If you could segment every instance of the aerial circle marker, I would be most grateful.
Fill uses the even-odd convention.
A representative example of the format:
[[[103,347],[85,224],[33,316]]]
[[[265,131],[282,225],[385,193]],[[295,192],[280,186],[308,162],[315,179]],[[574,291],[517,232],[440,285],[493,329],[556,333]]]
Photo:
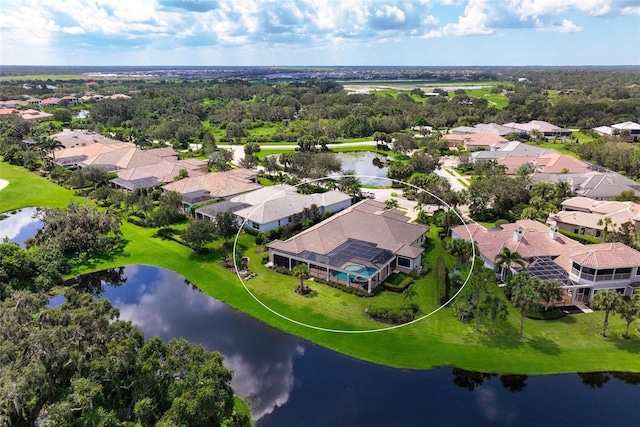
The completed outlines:
[[[259,299],[247,286],[241,275],[236,262],[236,248],[239,236],[247,222],[251,217],[263,204],[289,190],[286,189],[272,195],[252,210],[247,217],[241,224],[234,240],[233,249],[233,259],[235,271],[238,278],[249,295],[259,304],[264,308],[273,314],[287,321],[297,325],[311,329],[327,332],[349,334],[358,334],[382,332],[397,329],[417,323],[433,315],[441,310],[453,301],[464,289],[472,274],[476,259],[476,254],[475,245],[472,245],[472,263],[468,275],[459,290],[448,300],[432,311],[407,323],[374,329],[355,330],[327,328],[315,325],[308,324],[289,317],[273,309]],[[363,178],[372,178],[380,180],[386,180],[405,185],[411,187],[420,192],[424,192],[437,199],[450,210],[453,208],[438,196],[428,191],[404,181],[368,175],[350,174],[352,175],[340,175],[338,178],[346,177]],[[302,185],[336,178],[327,176],[302,182],[292,187],[296,187]],[[457,217],[461,220],[471,239],[472,235],[467,223],[461,215],[455,210],[453,210]]]

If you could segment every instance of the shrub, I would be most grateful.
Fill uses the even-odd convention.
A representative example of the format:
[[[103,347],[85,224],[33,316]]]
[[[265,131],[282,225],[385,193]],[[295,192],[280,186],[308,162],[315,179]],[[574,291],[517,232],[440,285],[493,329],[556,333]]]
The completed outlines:
[[[415,316],[419,309],[418,305],[414,303],[408,303],[396,308],[380,307],[372,306],[368,307],[366,311],[368,316],[372,319],[386,323],[397,324],[403,324],[414,320]]]

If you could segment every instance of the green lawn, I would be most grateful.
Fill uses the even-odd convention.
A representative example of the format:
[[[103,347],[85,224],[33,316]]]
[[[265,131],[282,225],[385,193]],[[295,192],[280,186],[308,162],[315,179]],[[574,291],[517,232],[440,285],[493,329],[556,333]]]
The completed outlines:
[[[452,366],[485,372],[528,373],[580,372],[618,370],[640,372],[640,334],[634,331],[629,341],[620,338],[625,326],[617,315],[610,316],[609,338],[599,337],[603,316],[602,312],[569,316],[553,321],[526,321],[525,339],[516,338],[519,318],[512,309],[507,321],[498,322],[494,336],[488,335],[486,323],[480,332],[475,332],[473,323],[461,323],[446,308],[418,322],[392,331],[372,333],[341,333],[321,331],[294,324],[266,309],[249,295],[237,277],[219,266],[220,257],[215,249],[207,255],[196,256],[187,248],[175,242],[154,237],[157,230],[141,228],[124,222],[121,229],[127,242],[123,253],[86,263],[73,271],[73,275],[110,267],[137,264],[155,265],[175,271],[210,295],[273,326],[337,351],[365,360],[390,366],[425,369],[441,366]],[[295,320],[322,328],[355,331],[383,328],[387,326],[368,319],[363,311],[370,305],[395,305],[404,302],[402,294],[387,291],[374,298],[359,298],[321,284],[308,283],[314,292],[307,298],[292,292],[298,282],[295,277],[278,274],[260,264],[265,253],[257,253],[251,236],[242,233],[240,243],[247,248],[251,269],[258,274],[245,284],[269,308]],[[9,187],[0,192],[0,213],[24,206],[65,206],[73,192],[59,189],[54,185],[19,168],[2,163],[0,167],[0,178],[11,181]],[[431,272],[415,282],[418,297],[413,300],[421,306],[420,314],[425,315],[437,307],[433,267],[444,251],[434,229],[431,233],[426,257]],[[448,265],[452,266],[453,259],[446,257]]]

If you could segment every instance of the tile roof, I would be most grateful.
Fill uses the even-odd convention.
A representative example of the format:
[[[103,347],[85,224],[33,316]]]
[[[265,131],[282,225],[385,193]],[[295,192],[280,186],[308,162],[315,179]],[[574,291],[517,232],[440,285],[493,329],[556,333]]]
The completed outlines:
[[[208,191],[211,196],[215,198],[223,198],[232,196],[262,188],[261,184],[245,179],[246,174],[238,169],[231,169],[233,170],[222,172],[213,172],[203,175],[195,177],[190,177],[177,181],[173,182],[162,187],[165,191],[176,191],[182,194],[202,190]]]
[[[375,244],[379,248],[384,249],[396,254],[402,254],[409,256],[422,253],[423,248],[419,246],[409,247],[429,230],[427,226],[408,222],[409,218],[403,215],[399,215],[397,210],[387,210],[385,204],[374,200],[366,199],[338,213],[326,220],[285,241],[276,240],[267,246],[271,248],[291,253],[301,253],[305,251],[326,255],[351,239]]]
[[[325,207],[350,200],[351,196],[336,190],[330,192],[311,194],[310,195],[286,192],[286,197],[279,197],[265,201],[256,206],[256,205],[237,211],[236,214],[243,218],[247,218],[256,223],[265,224],[289,217],[302,211],[314,204],[319,207]]]
[[[471,237],[477,244],[479,250],[486,259],[491,260],[506,247],[513,252],[517,252],[524,258],[530,261],[534,258],[543,257],[549,257],[554,258],[566,253],[569,248],[583,245],[559,233],[553,238],[549,227],[539,222],[531,220],[520,220],[515,223],[502,225],[500,229],[488,230],[477,224],[469,224],[468,227],[471,233]],[[469,234],[464,224],[452,228],[453,233],[469,241]],[[514,237],[516,227],[522,227],[523,231],[521,240],[517,241]]]
[[[572,248],[568,255],[570,259],[582,265],[597,269],[610,268],[614,268],[635,267],[640,266],[640,252],[627,246],[622,243],[617,242],[615,243],[608,243],[589,245],[577,248]]]
[[[186,161],[172,161],[162,160],[158,163],[121,170],[117,172],[119,178],[126,180],[134,180],[149,177],[155,177],[159,182],[166,183],[172,182],[179,173],[181,169],[186,169],[190,177],[203,175],[207,173],[207,162],[199,160],[200,164],[196,164]]]

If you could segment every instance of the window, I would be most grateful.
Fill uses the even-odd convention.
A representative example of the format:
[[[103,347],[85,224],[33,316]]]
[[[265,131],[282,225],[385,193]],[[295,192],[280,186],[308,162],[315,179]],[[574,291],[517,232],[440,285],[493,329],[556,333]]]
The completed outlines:
[[[260,228],[260,224],[253,222],[252,223],[252,227],[255,229],[259,230]]]
[[[407,258],[401,257],[397,257],[397,265],[402,267],[409,268],[410,268],[411,264],[411,260]]]

